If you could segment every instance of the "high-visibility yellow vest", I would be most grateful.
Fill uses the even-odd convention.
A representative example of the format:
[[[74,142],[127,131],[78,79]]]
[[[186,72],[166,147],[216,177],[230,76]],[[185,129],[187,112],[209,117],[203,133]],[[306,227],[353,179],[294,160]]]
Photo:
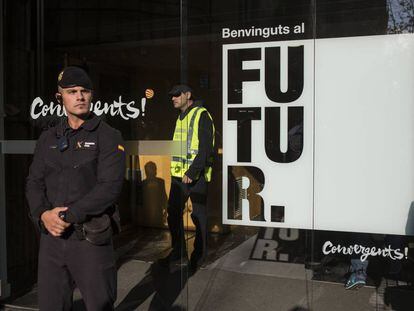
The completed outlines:
[[[188,112],[188,113],[181,121],[179,116],[176,122],[176,124],[173,141],[180,143],[180,154],[172,154],[170,170],[172,176],[182,178],[185,173],[193,162],[199,151],[199,146],[198,131],[201,114],[205,111],[212,121],[212,117],[204,107],[195,107]],[[204,176],[207,182],[211,181],[212,169],[212,158],[209,158],[206,166],[204,170]],[[214,145],[214,139],[215,129],[213,123],[213,147]]]

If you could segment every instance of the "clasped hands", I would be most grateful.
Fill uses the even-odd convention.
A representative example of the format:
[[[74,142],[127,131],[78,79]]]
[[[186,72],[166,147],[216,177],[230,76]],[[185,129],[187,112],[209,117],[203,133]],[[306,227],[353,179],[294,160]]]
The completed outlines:
[[[69,208],[65,207],[56,207],[54,208],[46,211],[42,213],[41,218],[42,221],[45,227],[50,234],[56,237],[58,237],[62,235],[67,228],[71,226],[71,223],[68,223],[62,220],[59,216],[59,212],[65,211]]]

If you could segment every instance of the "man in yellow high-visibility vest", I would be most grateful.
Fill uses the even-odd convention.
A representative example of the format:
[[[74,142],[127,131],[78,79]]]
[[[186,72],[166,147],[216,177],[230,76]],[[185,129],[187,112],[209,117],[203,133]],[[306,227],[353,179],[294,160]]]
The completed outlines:
[[[207,196],[207,185],[211,181],[214,144],[214,127],[211,115],[200,103],[194,101],[193,90],[187,85],[175,85],[169,93],[174,107],[181,111],[177,119],[173,140],[180,146],[180,151],[172,155],[170,169],[172,178],[168,209],[168,225],[171,233],[172,251],[166,258],[167,262],[187,262],[187,256],[186,245],[184,236],[183,213],[187,199],[191,197],[192,207],[191,217],[196,228],[196,233],[193,251],[190,258],[190,264],[193,271],[204,262],[207,252],[207,214],[206,210]]]

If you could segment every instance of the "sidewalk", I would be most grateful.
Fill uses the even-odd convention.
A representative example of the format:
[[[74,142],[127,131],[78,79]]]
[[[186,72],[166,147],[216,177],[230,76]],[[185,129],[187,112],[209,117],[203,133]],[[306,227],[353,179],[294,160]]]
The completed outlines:
[[[296,307],[313,310],[333,310],[337,311],[364,310],[394,310],[389,306],[384,305],[384,293],[391,288],[399,295],[397,300],[404,304],[404,299],[411,300],[412,290],[388,280],[384,280],[379,288],[365,287],[355,291],[345,291],[343,284],[322,282],[312,280],[312,271],[305,269],[303,264],[260,261],[248,259],[255,241],[255,235],[244,241],[237,241],[237,247],[230,241],[226,241],[215,249],[215,259],[208,264],[206,268],[191,275],[186,266],[163,267],[155,261],[167,254],[168,242],[164,231],[154,231],[153,234],[140,235],[116,250],[119,256],[117,311],[128,310],[237,310],[292,310]],[[36,288],[32,292],[18,299],[3,310],[38,310],[36,304]],[[80,295],[76,291],[74,311],[85,310]],[[403,306],[395,310],[405,310]]]

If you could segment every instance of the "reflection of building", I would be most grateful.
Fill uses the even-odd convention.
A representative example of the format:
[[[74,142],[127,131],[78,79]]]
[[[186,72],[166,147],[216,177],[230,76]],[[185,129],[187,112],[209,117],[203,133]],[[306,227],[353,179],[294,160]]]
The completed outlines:
[[[411,0],[391,1],[387,1],[388,21],[388,33],[414,33],[414,13],[413,4]]]
[[[229,188],[228,202],[227,206],[229,219],[236,219],[241,220],[244,216],[246,220],[263,219],[263,201],[261,197],[257,195],[263,188],[263,177],[257,168],[246,166],[234,166],[228,168],[228,190]],[[242,215],[247,212],[248,215]]]
[[[242,205],[243,199],[247,199],[247,194],[245,189],[243,189],[242,184],[243,179],[242,177],[238,177],[237,179],[236,177],[236,184],[234,192],[235,192],[234,200],[235,204],[234,209],[234,214],[233,218],[238,219],[241,217],[242,213]]]

